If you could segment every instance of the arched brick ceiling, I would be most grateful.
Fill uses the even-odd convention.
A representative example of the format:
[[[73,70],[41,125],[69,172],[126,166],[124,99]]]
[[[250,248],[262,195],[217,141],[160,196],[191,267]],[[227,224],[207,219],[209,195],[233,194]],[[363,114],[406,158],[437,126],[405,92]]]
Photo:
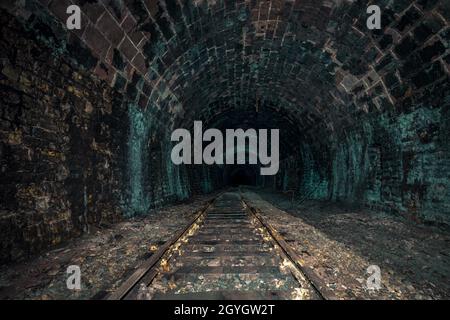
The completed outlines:
[[[150,70],[162,71],[150,98],[167,90],[174,96],[181,107],[178,111],[184,122],[190,123],[200,111],[221,113],[221,108],[233,108],[237,111],[254,108],[257,99],[262,108],[266,108],[266,101],[288,112],[300,128],[305,128],[312,119],[311,113],[324,120],[340,109],[334,98],[343,96],[336,90],[335,73],[336,65],[324,47],[329,36],[324,30],[324,18],[330,14],[332,3],[315,4],[314,8],[307,13],[301,12],[309,7],[307,2],[284,1],[249,1],[245,2],[227,1],[223,2],[217,1],[189,2],[165,1],[152,8],[151,18],[143,16],[138,23],[138,29],[144,31],[150,30],[150,40],[142,47]],[[333,111],[324,116],[321,112],[322,108]],[[303,13],[303,26],[298,22]],[[132,7],[136,14],[142,10]]]
[[[387,113],[395,117],[396,113],[426,105],[439,105],[444,100],[448,85],[430,86],[436,80],[448,77],[448,32],[449,6],[447,1],[429,0],[393,0],[377,2],[382,8],[383,30],[369,31],[366,26],[367,8],[373,1],[323,0],[70,0],[57,1],[41,0],[51,13],[62,21],[68,16],[65,12],[68,5],[74,3],[80,5],[83,13],[83,28],[68,38],[66,48],[79,54],[85,52],[74,44],[73,36],[80,39],[98,61],[81,57],[80,61],[117,89],[126,93],[129,101],[150,112],[155,120],[167,131],[180,126],[188,127],[201,116],[206,121],[212,117],[229,116],[232,110],[237,114],[254,109],[257,103],[261,112],[269,114],[277,112],[285,118],[288,131],[300,133],[306,139],[322,144],[352,127],[374,117],[366,115]],[[38,22],[46,19],[36,13]]]

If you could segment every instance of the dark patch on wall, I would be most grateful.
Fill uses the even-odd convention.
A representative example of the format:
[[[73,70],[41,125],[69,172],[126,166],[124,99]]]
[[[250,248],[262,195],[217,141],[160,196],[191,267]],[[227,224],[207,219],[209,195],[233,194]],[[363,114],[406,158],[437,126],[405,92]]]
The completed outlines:
[[[51,32],[47,30],[44,38],[35,38],[33,33],[45,30],[28,32],[17,19],[2,11],[0,15],[4,26],[2,33],[9,35],[1,39],[0,46],[3,57],[1,69],[1,94],[2,98],[0,142],[2,173],[0,188],[2,196],[0,211],[1,242],[0,261],[5,262],[25,258],[89,230],[90,226],[112,223],[121,218],[119,202],[121,191],[117,175],[113,175],[111,168],[123,165],[124,161],[120,158],[120,149],[124,147],[124,140],[116,141],[112,152],[111,133],[119,134],[127,123],[110,121],[112,111],[110,101],[116,93],[110,88],[85,70],[93,67],[96,62],[88,50],[75,43],[68,45],[69,52],[75,56],[61,56],[59,52],[52,53],[47,40]],[[82,69],[74,61],[80,61]]]

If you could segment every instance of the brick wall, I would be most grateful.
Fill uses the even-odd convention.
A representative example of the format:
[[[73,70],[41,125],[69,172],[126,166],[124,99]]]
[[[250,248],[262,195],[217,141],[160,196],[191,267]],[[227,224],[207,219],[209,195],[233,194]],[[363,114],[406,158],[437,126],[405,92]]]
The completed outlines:
[[[1,243],[0,258],[2,262],[21,258],[62,242],[70,237],[89,231],[91,225],[99,226],[117,221],[122,216],[119,205],[121,173],[114,170],[122,161],[120,154],[123,147],[123,133],[127,131],[120,118],[124,111],[116,101],[122,99],[105,83],[95,78],[79,65],[95,58],[89,55],[75,59],[58,54],[59,47],[54,34],[37,20],[30,19],[34,27],[27,30],[13,17],[2,11],[1,16],[2,32],[1,43],[1,127],[0,132],[1,172],[0,231]],[[36,41],[38,35],[42,38]]]

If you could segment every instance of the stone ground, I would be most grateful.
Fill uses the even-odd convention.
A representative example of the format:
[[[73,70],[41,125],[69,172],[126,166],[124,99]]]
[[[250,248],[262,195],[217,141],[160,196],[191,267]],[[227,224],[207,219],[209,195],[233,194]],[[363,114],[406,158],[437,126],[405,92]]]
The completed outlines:
[[[434,227],[419,225],[402,218],[362,209],[347,209],[329,202],[309,201],[291,206],[290,198],[286,195],[266,192],[247,190],[244,194],[252,206],[262,209],[262,215],[294,247],[307,265],[313,267],[339,298],[354,299],[450,299],[450,232]],[[372,291],[367,289],[366,281],[369,276],[366,272],[368,265],[377,265],[381,268],[382,290]]]
[[[286,195],[248,189],[242,191],[251,206],[261,209],[261,214],[295,248],[305,264],[313,268],[333,290],[339,299],[450,299],[450,231],[433,227],[418,225],[400,218],[363,209],[346,209],[341,205],[317,201],[308,201],[292,206]],[[185,203],[157,210],[146,217],[138,217],[119,223],[108,229],[100,229],[26,262],[0,267],[0,299],[78,299],[101,298],[110,290],[117,288],[134,270],[139,263],[148,257],[177,230],[181,228],[212,196],[202,196]],[[82,291],[73,293],[66,288],[67,265],[80,265],[82,272]],[[382,288],[376,291],[367,289],[366,280],[369,276],[366,272],[368,265],[377,265],[381,268]]]
[[[188,202],[156,210],[145,217],[138,217],[116,224],[110,228],[96,230],[87,235],[73,240],[58,248],[54,249],[26,262],[0,266],[0,299],[79,299],[102,298],[108,291],[116,288],[133,273],[135,267],[149,256],[192,218],[197,210],[201,209],[213,195],[196,197]],[[80,265],[82,291],[76,292],[67,289],[66,284],[67,275],[66,270],[69,265]]]

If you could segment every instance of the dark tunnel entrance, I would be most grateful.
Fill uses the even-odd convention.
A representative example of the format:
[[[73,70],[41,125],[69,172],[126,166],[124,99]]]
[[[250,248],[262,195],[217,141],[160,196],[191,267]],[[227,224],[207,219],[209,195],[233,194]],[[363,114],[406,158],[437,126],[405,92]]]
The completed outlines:
[[[257,166],[248,166],[250,165],[244,166],[240,165],[238,166],[226,166],[224,174],[224,181],[226,185],[235,186],[243,185],[252,186],[257,186]]]
[[[241,185],[256,185],[256,179],[255,175],[247,170],[241,168],[235,170],[231,173],[230,180],[230,184],[234,186]]]

